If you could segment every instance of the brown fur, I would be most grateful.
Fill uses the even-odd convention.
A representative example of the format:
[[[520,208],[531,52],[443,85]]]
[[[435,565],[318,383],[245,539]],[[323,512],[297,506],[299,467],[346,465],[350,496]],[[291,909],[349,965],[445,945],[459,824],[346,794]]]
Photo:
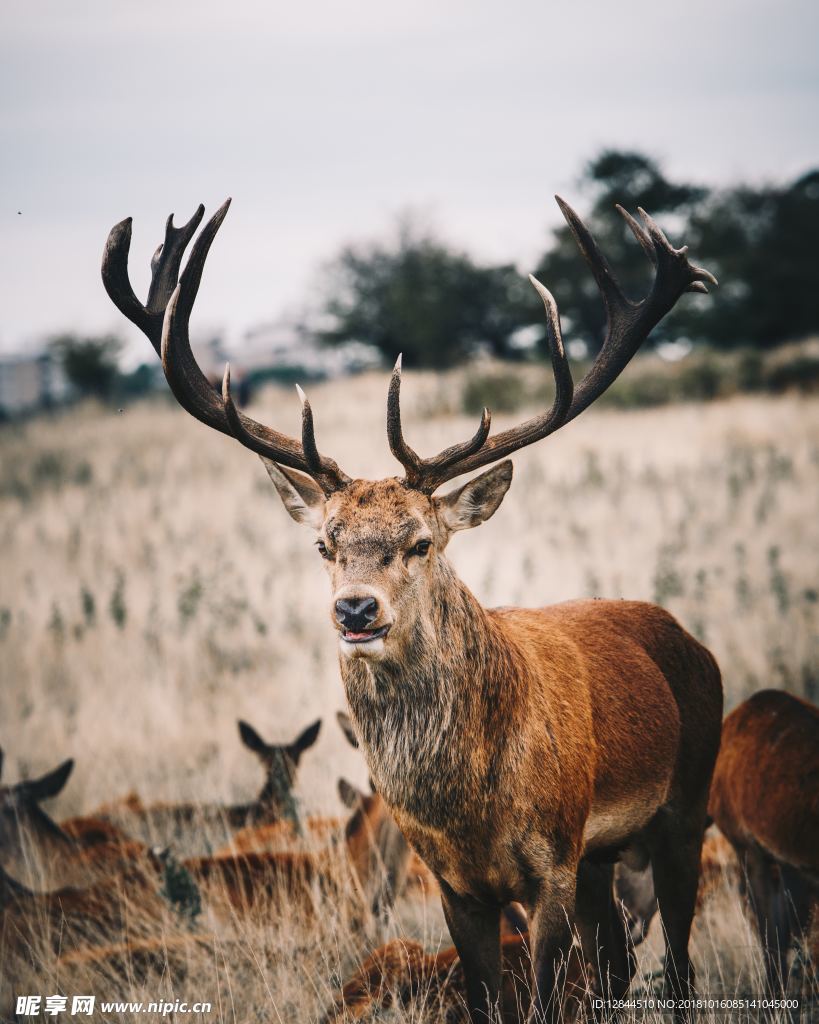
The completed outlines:
[[[639,871],[620,861],[615,867],[615,893],[624,911],[632,943],[636,946],[642,943],[647,936],[649,927],[658,910],[651,866],[647,865]],[[699,912],[725,885],[738,889],[740,881],[739,863],[730,842],[714,827],[706,833],[702,847],[700,872],[695,911]]]
[[[295,817],[295,806],[292,795],[302,754],[316,741],[321,723],[319,719],[288,744],[267,744],[247,722],[239,721],[239,730],[242,743],[258,757],[265,771],[265,783],[254,801],[229,805],[206,803],[144,803],[137,793],[131,792],[121,799],[101,806],[94,813],[98,817],[111,822],[151,844],[182,846],[214,831],[222,830],[226,837],[243,828],[286,821]]]
[[[809,921],[819,906],[819,708],[780,690],[759,691],[733,711],[724,722],[721,748],[713,778],[709,811],[735,849],[765,953],[769,986],[776,991],[787,977],[787,955],[793,939],[814,932]],[[815,961],[819,955],[819,944],[810,950]]]
[[[91,816],[70,819],[58,825],[40,805],[40,800],[57,795],[69,776],[71,761],[34,782],[24,782],[0,789],[0,812],[2,819],[0,850],[0,865],[14,879],[36,889],[83,888],[131,869],[149,856],[144,844],[132,840],[121,830],[102,818]],[[54,780],[46,784],[43,792],[43,780]]]
[[[243,956],[251,960],[252,955],[245,940],[230,939],[215,941],[214,937],[186,934],[167,936],[160,938],[130,938],[126,941],[92,948],[73,951],[59,957],[57,964],[57,974],[62,985],[75,976],[79,979],[87,979],[89,970],[103,973],[108,977],[117,976],[132,983],[143,984],[154,975],[170,975],[176,985],[185,978],[192,964],[198,967],[197,958],[229,957],[232,964]]]
[[[344,1021],[361,1019],[376,1010],[406,1004],[420,996],[426,1006],[437,1006],[440,1019],[451,1022],[468,1020],[465,979],[456,948],[450,947],[435,954],[426,954],[419,942],[396,938],[371,954],[343,987],[322,1019],[322,1024],[339,1024]],[[528,935],[519,935],[505,937],[502,943],[503,977],[501,1007],[503,1024],[517,1024],[531,998],[532,974]],[[573,956],[564,994],[564,1007],[568,1011],[582,1001],[585,991],[584,966]]]
[[[538,1010],[556,1016],[555,965],[569,945],[574,918],[613,994],[629,983],[633,963],[622,950],[627,942],[613,902],[611,862],[627,847],[633,860],[651,859],[669,941],[668,979],[675,994],[687,995],[691,976],[687,945],[694,906],[708,786],[719,740],[722,698],[719,672],[711,655],[658,607],[626,602],[579,603],[541,611],[484,610],[458,579],[442,553],[452,532],[480,524],[497,510],[512,479],[512,464],[504,457],[557,431],[589,407],[613,382],[656,325],[686,291],[706,291],[714,275],[688,261],[685,247],[675,250],[644,210],[639,223],[623,210],[624,219],[655,267],[649,292],[639,303],[626,299],[588,229],[564,201],[557,200],[593,274],[606,306],[607,331],[601,353],[575,390],[562,341],[557,306],[548,289],[531,279],[543,302],[556,391],[552,409],[491,437],[488,410],[473,438],[423,460],[403,437],[400,409],[401,361],[396,362],[388,395],[387,432],[391,450],[407,472],[403,480],[354,481],[316,447],[311,407],[303,396],[301,443],[240,414],[231,399],[229,367],[218,399],[190,350],[188,325],[205,255],[229,208],[225,203],[203,229],[186,272],[179,277],[180,259],[203,215],[203,208],[182,228],[169,223],[154,261],[148,305],[138,303],[128,281],[129,219],[112,228],[103,254],[102,277],[110,298],[160,352],[167,379],[179,402],[198,419],[259,453],[292,518],[314,529],[330,575],[346,693],[372,778],[407,837],[439,879],[449,928],[463,961],[471,1013],[476,1021],[501,990],[500,907],[519,899],[531,910]],[[494,462],[494,467],[443,497],[430,497],[441,483]]]
[[[104,880],[85,887],[66,887],[45,892],[34,892],[21,885],[0,869],[0,910],[3,945],[7,955],[35,947],[43,936],[47,937],[55,950],[83,949],[92,944],[121,937],[128,932],[132,919],[159,921],[165,906],[159,894],[157,865],[149,860],[138,864],[131,864],[129,870],[107,875]]]
[[[94,815],[72,817],[60,822],[59,827],[67,835],[81,848],[87,850],[94,847],[120,845],[130,842],[130,838],[124,831],[102,817]]]
[[[231,839],[230,845],[216,852],[216,856],[248,853],[279,852],[290,848],[300,839],[296,830],[290,822],[276,822],[268,825],[248,826],[239,830]],[[313,843],[331,840],[342,833],[346,824],[341,818],[308,817],[304,823],[305,836],[308,842]]]
[[[323,545],[334,596],[371,595],[379,604],[371,629],[389,625],[387,638],[365,646],[341,643],[341,669],[352,718],[374,782],[407,838],[441,882],[448,922],[458,948],[474,950],[468,968],[476,1014],[483,985],[496,992],[499,908],[517,899],[529,910],[541,993],[551,991],[551,966],[570,940],[568,922],[574,919],[591,943],[602,928],[609,934],[606,953],[617,962],[618,991],[626,989],[631,970],[611,894],[610,864],[622,855],[654,864],[671,947],[669,981],[677,992],[687,991],[691,973],[686,946],[694,908],[708,788],[718,745],[722,703],[720,676],[713,657],[666,612],[650,604],[622,601],[579,601],[537,610],[483,608],[454,573],[443,552],[452,531],[477,524],[496,509],[512,476],[505,463],[443,498],[427,497],[395,480],[355,482],[327,499],[312,482],[267,466],[289,509],[304,522],[292,495],[311,509],[309,519]],[[413,554],[419,538],[431,541],[428,554]]]
[[[393,904],[394,900],[403,893],[424,897],[439,894],[439,889],[433,874],[409,844],[384,804],[384,813],[377,835],[373,837],[377,848],[372,854],[380,859],[383,870],[383,886],[376,896],[374,907],[375,911],[382,911]],[[339,779],[339,794],[346,805],[352,809],[366,800],[364,794],[346,780]],[[342,731],[350,744],[357,749],[359,745],[351,722],[345,713],[339,711],[337,719]]]
[[[233,852],[207,857],[189,858],[182,862],[197,883],[201,883],[214,895],[223,895],[235,909],[245,910],[263,901],[277,903],[283,899],[310,905],[316,887],[329,894],[342,889],[351,880],[360,886],[363,895],[377,880],[373,838],[388,813],[382,800],[374,796],[365,799],[345,825],[343,850],[331,848],[314,853],[295,851],[268,852],[255,850],[239,853]]]

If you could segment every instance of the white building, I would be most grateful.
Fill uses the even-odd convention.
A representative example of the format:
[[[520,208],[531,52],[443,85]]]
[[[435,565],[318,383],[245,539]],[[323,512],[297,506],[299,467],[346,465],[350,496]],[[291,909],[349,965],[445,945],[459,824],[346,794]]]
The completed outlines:
[[[48,352],[37,355],[0,355],[0,415],[10,417],[64,401],[71,389],[59,364]]]

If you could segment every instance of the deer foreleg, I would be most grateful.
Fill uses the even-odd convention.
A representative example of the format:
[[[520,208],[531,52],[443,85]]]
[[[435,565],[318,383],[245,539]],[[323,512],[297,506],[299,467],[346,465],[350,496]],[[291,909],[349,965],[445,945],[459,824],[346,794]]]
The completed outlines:
[[[569,866],[563,865],[544,882],[535,904],[530,931],[534,972],[534,988],[530,1022],[557,1024],[563,1017],[564,996],[568,993],[566,986],[573,935],[576,889],[576,865]]]
[[[439,878],[444,913],[451,936],[460,958],[466,983],[468,1007],[472,1024],[494,1024],[499,1021],[501,989],[500,907],[482,903],[471,897],[458,895],[444,880]]]

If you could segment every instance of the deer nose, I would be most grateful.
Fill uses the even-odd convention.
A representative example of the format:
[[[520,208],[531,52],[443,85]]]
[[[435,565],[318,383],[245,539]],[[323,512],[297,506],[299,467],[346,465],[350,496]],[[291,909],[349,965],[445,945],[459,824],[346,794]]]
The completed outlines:
[[[336,601],[335,606],[335,613],[337,621],[346,629],[352,632],[363,632],[376,619],[379,610],[377,600],[371,596],[357,598],[347,598]]]

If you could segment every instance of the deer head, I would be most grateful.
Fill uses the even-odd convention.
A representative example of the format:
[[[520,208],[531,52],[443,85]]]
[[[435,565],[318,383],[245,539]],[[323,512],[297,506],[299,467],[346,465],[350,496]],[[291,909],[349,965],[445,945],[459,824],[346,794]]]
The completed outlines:
[[[317,741],[321,725],[321,718],[302,731],[293,742],[286,744],[268,744],[250,724],[242,720],[238,721],[240,737],[245,746],[256,754],[265,769],[266,780],[250,815],[251,821],[258,821],[272,812],[278,817],[294,817],[295,810],[292,792],[302,754]]]
[[[125,220],[111,230],[103,257],[102,275],[107,292],[119,309],[147,335],[161,359],[168,383],[180,404],[204,424],[234,437],[261,457],[290,516],[311,530],[331,584],[330,618],[344,659],[401,660],[411,641],[429,631],[434,594],[455,579],[444,552],[453,533],[479,525],[496,512],[512,480],[511,454],[557,431],[591,405],[616,379],[655,326],[685,291],[707,291],[705,281],[716,282],[711,273],[688,262],[686,248],[674,249],[652,218],[640,209],[641,222],[617,207],[655,268],[654,279],[646,298],[634,303],[624,296],[607,262],[585,225],[561,198],[556,199],[593,274],[606,309],[608,328],[603,348],[578,387],[574,387],[563,344],[557,306],[550,292],[531,276],[531,282],[544,304],[556,393],[551,410],[490,437],[490,413],[485,409],[474,437],[427,459],[418,455],[403,438],[400,407],[401,359],[395,365],[388,393],[387,433],[390,449],[404,469],[404,475],[377,481],[353,480],[317,448],[311,407],[301,388],[302,436],[299,442],[240,413],[231,397],[230,368],[226,367],[220,397],[194,360],[189,341],[189,320],[208,250],[230,204],[226,202],[202,229],[180,278],[181,259],[204,214],[202,206],[187,225],[177,229],[168,218],[165,240],[154,255],[147,304],[139,303],[129,283],[127,265],[132,222]],[[490,469],[441,497],[433,493],[448,480],[495,463]]]
[[[37,778],[23,781],[10,785],[0,785],[0,865],[19,877],[24,873],[47,866],[51,859],[63,857],[73,849],[72,841],[41,807],[40,803],[57,795],[62,791],[74,766],[73,760],[67,760],[54,769]],[[2,751],[0,751],[0,770],[2,770]]]

